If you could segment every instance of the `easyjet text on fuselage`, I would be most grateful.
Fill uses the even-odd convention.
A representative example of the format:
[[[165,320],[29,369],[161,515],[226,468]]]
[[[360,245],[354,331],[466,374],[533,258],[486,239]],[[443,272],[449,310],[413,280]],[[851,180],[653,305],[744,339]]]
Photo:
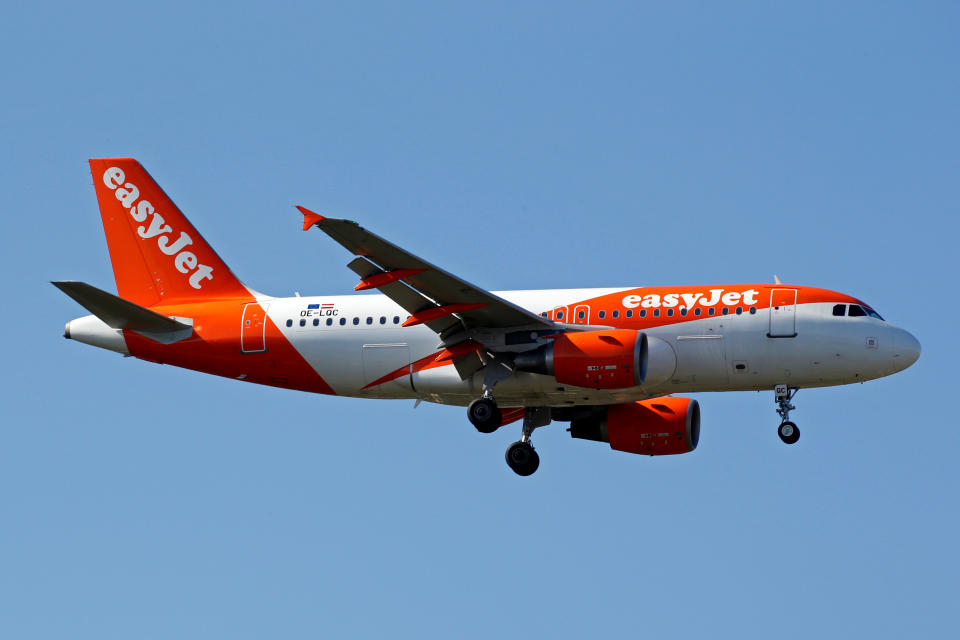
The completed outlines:
[[[692,308],[697,304],[707,308],[721,304],[725,306],[746,305],[753,305],[757,304],[759,292],[755,289],[748,289],[744,291],[728,291],[722,288],[709,289],[707,294],[700,292],[659,294],[655,293],[643,294],[632,294],[625,296],[622,300],[623,307],[632,309],[637,307],[648,308],[670,308],[679,306],[687,308]]]

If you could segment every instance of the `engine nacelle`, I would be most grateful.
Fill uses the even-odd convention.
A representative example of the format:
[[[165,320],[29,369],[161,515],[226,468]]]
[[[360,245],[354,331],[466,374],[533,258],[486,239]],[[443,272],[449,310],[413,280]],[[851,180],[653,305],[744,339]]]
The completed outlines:
[[[646,375],[647,361],[647,339],[644,333],[628,330],[604,330],[566,333],[555,336],[550,343],[531,351],[520,353],[513,363],[518,370],[554,376],[559,383],[595,389],[616,389],[632,387],[641,385]]]
[[[662,397],[638,402],[607,406],[590,415],[574,418],[571,422],[570,432],[572,437],[610,443],[611,449],[638,454],[653,455],[665,455],[686,453],[694,450],[698,444],[700,429],[700,411],[698,401],[688,398]]]

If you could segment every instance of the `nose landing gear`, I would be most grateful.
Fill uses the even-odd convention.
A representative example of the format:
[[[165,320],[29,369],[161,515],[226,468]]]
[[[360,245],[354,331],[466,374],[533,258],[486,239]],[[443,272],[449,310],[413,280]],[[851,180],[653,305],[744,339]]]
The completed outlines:
[[[798,441],[799,437],[799,430],[793,422],[789,421],[783,421],[778,428],[778,435],[783,442],[787,444],[792,444]]]
[[[789,420],[790,411],[797,409],[791,402],[792,398],[797,394],[799,388],[790,388],[785,384],[780,384],[775,386],[775,401],[778,406],[777,412],[780,416],[782,421],[778,428],[778,435],[783,442],[787,444],[794,444],[799,440],[800,432],[796,424]]]

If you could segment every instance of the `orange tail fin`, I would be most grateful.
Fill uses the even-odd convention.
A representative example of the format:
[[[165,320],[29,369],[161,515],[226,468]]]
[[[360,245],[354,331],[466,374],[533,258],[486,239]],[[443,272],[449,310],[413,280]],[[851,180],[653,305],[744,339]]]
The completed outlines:
[[[194,301],[199,299],[249,297],[248,291],[142,166],[135,159],[115,158],[111,159],[90,159],[90,164],[119,295],[125,299],[146,307],[162,304]]]

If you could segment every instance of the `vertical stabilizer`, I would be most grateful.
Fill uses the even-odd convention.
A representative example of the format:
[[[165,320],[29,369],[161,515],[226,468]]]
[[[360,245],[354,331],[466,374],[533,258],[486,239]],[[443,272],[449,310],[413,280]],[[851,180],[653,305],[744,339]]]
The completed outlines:
[[[250,297],[248,291],[142,166],[136,160],[128,158],[90,159],[90,165],[110,254],[119,296],[144,307],[214,298]]]

